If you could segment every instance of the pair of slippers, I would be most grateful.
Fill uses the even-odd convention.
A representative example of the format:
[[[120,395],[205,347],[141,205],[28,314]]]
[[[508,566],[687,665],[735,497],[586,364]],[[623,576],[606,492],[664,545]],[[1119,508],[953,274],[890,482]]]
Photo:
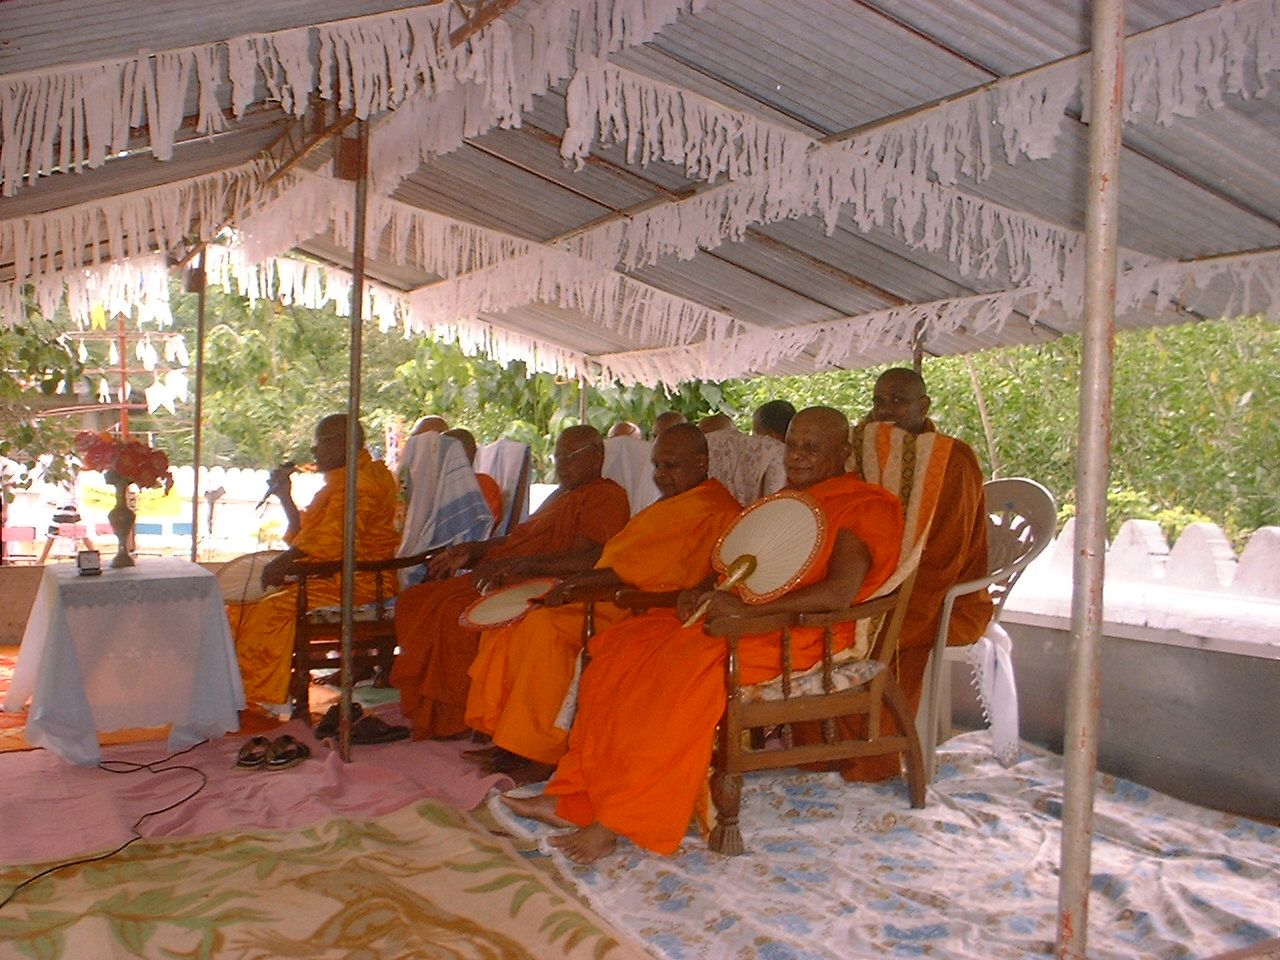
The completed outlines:
[[[310,757],[311,751],[307,745],[290,735],[286,734],[271,740],[263,736],[256,736],[247,741],[240,749],[236,762],[237,767],[247,769],[283,770],[297,765]]]
[[[356,744],[371,744],[386,743],[406,739],[412,734],[410,728],[403,726],[392,726],[373,714],[365,714],[360,704],[352,702],[351,707],[351,743]],[[340,722],[340,705],[334,704],[328,709],[314,730],[318,740],[337,736]]]

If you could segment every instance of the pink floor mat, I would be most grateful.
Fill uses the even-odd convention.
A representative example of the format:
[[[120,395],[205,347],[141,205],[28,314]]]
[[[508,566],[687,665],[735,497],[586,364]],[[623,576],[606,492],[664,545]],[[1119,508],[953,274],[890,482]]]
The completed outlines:
[[[149,812],[160,811],[144,820],[137,830],[145,837],[188,836],[246,828],[301,828],[332,817],[376,817],[428,797],[466,810],[477,807],[491,788],[508,789],[513,782],[504,775],[485,775],[462,754],[469,742],[402,741],[373,745],[354,745],[350,764],[340,760],[334,739],[318,741],[306,725],[294,720],[272,732],[272,737],[290,734],[311,747],[311,758],[286,770],[240,769],[235,759],[246,738],[232,735],[207,742],[171,759],[162,742],[154,741],[103,747],[104,766],[132,772],[111,772],[101,767],[76,767],[45,750],[0,754],[0,825],[0,862],[28,862],[58,859],[111,848],[131,839],[133,823]],[[394,725],[406,723],[395,703],[369,711]]]

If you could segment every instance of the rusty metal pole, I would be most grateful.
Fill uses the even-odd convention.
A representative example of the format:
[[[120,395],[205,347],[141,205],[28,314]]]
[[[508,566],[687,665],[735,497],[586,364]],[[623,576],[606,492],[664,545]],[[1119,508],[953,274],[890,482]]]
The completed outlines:
[[[351,665],[356,551],[356,494],[358,479],[358,456],[362,447],[357,429],[360,413],[362,356],[362,317],[365,271],[365,236],[367,216],[368,168],[368,122],[360,119],[356,125],[356,137],[339,139],[338,175],[355,183],[354,232],[351,299],[349,385],[347,409],[347,439],[345,481],[341,594],[341,690],[339,736],[339,752],[343,761],[350,761],[353,672]]]
[[[199,473],[201,462],[203,401],[204,355],[206,328],[206,245],[201,244],[197,265],[188,275],[188,291],[193,289],[198,293],[197,314],[197,336],[194,390],[195,394],[193,418],[193,487],[191,509],[191,559],[193,563],[198,561],[200,488]]]
[[[1112,379],[1118,226],[1117,222],[1123,91],[1124,0],[1094,0],[1092,7],[1092,44],[1086,230],[1084,312],[1078,459],[1076,482],[1078,514],[1074,544],[1071,662],[1067,689],[1064,791],[1057,951],[1058,960],[1086,960],[1094,787],[1096,770],[1100,680],[1098,664],[1103,608],[1106,502],[1110,457]]]

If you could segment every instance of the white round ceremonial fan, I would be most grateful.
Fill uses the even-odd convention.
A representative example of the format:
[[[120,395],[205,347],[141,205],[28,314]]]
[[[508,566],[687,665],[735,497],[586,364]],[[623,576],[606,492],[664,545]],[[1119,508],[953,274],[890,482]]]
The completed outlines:
[[[784,490],[766,497],[750,505],[731,522],[712,551],[712,564],[720,573],[729,574],[741,557],[754,557],[753,569],[739,576],[735,588],[746,603],[759,604],[775,599],[795,587],[817,559],[826,530],[826,520],[816,500],[800,491]]]
[[[459,617],[460,626],[473,630],[488,630],[508,625],[519,620],[534,606],[534,602],[559,583],[558,579],[545,577],[532,579],[497,589],[483,596],[468,606]]]
[[[268,550],[241,555],[223,564],[216,576],[224,601],[228,603],[253,603],[280,588],[274,586],[264,587],[261,582],[261,572],[268,562],[281,555],[284,551]]]

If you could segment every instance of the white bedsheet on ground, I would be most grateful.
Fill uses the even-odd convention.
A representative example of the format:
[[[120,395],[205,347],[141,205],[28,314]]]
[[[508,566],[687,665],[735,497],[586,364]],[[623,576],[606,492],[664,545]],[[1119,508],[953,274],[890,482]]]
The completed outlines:
[[[693,835],[670,859],[623,844],[619,854],[584,868],[553,855],[597,911],[660,956],[690,960],[755,957],[783,960],[922,956],[982,960],[1052,955],[1056,934],[1062,793],[1062,758],[1024,746],[1017,763],[1007,769],[992,757],[988,734],[978,731],[943,744],[940,771],[923,810],[910,810],[901,784],[845,784],[834,775],[791,771],[747,776],[742,821],[748,855],[730,859],[712,853]],[[1126,781],[1100,775],[1096,794],[1088,943],[1090,960],[1198,958],[1280,936],[1280,829],[1192,806]],[[507,815],[508,826],[535,834],[548,828]]]

